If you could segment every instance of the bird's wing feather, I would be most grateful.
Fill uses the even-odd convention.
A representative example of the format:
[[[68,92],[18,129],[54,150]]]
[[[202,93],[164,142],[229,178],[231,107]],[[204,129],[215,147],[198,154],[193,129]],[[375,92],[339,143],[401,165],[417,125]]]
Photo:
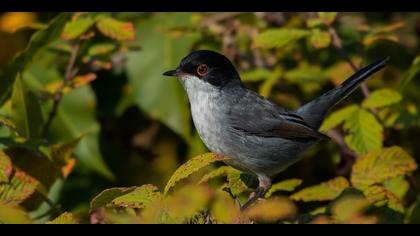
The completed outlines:
[[[326,136],[313,129],[298,115],[292,112],[289,112],[273,103],[260,96],[253,91],[247,90],[231,107],[228,113],[229,123],[233,129],[246,135],[250,135],[264,137],[275,137],[287,139],[314,139],[325,138]]]

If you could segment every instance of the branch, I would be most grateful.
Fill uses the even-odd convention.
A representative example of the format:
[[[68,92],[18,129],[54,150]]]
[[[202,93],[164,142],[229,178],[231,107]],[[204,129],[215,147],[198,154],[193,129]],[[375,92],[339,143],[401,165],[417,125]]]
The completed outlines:
[[[63,81],[60,86],[55,93],[53,99],[53,106],[48,116],[48,118],[44,126],[43,131],[43,137],[46,138],[48,134],[50,128],[52,124],[52,122],[54,118],[57,114],[58,108],[63,96],[63,91],[69,82],[73,79],[77,72],[74,69],[75,64],[80,47],[79,43],[72,46],[72,49],[69,62],[66,68],[65,75]]]
[[[329,33],[331,37],[333,45],[341,52],[343,57],[353,70],[355,72],[356,72],[360,69],[359,68],[351,59],[348,53],[344,48],[342,45],[342,41],[334,27],[330,25],[327,25]],[[370,95],[370,91],[368,87],[365,82],[362,82],[361,85],[362,92],[365,98],[369,97]],[[373,108],[369,109],[372,113],[377,114],[377,110]]]

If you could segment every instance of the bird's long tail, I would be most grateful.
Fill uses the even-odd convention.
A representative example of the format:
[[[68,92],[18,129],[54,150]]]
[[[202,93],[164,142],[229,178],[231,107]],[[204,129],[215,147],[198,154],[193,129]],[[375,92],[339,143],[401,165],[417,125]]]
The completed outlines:
[[[300,108],[296,111],[299,115],[303,117],[306,122],[313,128],[317,130],[320,126],[325,116],[330,109],[335,105],[345,98],[351,93],[366,79],[371,75],[384,67],[389,59],[389,57],[387,57],[371,64],[363,68],[358,71],[345,81],[339,86],[325,93],[319,97],[306,104]]]

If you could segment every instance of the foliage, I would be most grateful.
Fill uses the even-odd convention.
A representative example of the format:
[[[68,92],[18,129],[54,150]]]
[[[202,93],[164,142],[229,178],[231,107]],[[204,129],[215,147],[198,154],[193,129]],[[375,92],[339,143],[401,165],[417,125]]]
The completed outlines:
[[[196,224],[229,223],[419,223],[420,201],[418,166],[420,148],[417,144],[420,122],[418,107],[420,96],[418,78],[420,65],[418,25],[419,15],[414,13],[340,13],[330,12],[308,13],[1,13],[0,18],[0,41],[5,52],[0,54],[0,223],[45,223],[49,224],[108,223],[191,223]],[[178,80],[162,78],[162,72],[175,68],[184,55],[195,49],[209,49],[221,52],[234,62],[246,86],[288,109],[295,109],[341,83],[359,67],[386,56],[391,58],[387,67],[363,84],[363,92],[356,91],[333,109],[323,122],[320,131],[330,136],[331,141],[322,141],[306,152],[303,160],[273,178],[273,184],[264,197],[242,212],[239,205],[248,199],[258,182],[255,176],[222,164],[228,158],[207,152],[193,126],[186,95]]]

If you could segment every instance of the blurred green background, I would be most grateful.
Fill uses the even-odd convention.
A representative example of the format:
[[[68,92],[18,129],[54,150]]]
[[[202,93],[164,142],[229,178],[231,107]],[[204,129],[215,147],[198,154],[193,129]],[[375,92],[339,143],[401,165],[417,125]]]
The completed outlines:
[[[190,52],[197,49],[211,49],[222,53],[234,62],[247,86],[288,109],[294,109],[336,86],[353,73],[341,50],[336,48],[328,28],[319,25],[314,13],[96,13],[112,17],[123,22],[132,22],[136,38],[118,43],[118,48],[107,51],[104,55],[89,54],[89,49],[98,39],[81,41],[83,56],[77,59],[82,72],[94,73],[97,77],[92,81],[65,93],[48,135],[48,140],[53,143],[67,141],[87,134],[75,150],[76,166],[65,181],[56,181],[49,196],[53,202],[58,202],[64,210],[88,212],[90,199],[104,189],[116,186],[137,186],[150,183],[162,188],[179,165],[190,158],[206,151],[195,131],[189,113],[188,99],[177,80],[163,77],[162,73],[177,66],[180,60]],[[332,25],[339,36],[344,53],[357,65],[364,65],[385,56],[391,57],[388,68],[368,81],[370,91],[384,87],[395,88],[403,94],[403,100],[386,111],[381,111],[379,115],[385,130],[384,146],[400,145],[419,162],[420,158],[419,132],[420,118],[418,107],[420,100],[420,86],[417,74],[418,66],[413,69],[415,58],[420,55],[420,13],[340,13]],[[323,141],[306,152],[303,160],[277,176],[273,182],[290,178],[301,178],[306,187],[340,175],[349,176],[353,161],[335,141]],[[17,53],[26,47],[31,36],[57,15],[53,13],[0,13],[0,73],[5,73],[6,67]],[[22,78],[41,100],[44,92],[50,88],[54,88],[54,82],[62,79],[69,56],[61,39],[53,42],[38,51],[33,61],[25,68]],[[336,108],[363,101],[362,90],[358,90]],[[0,110],[0,114],[6,115],[11,112],[7,101]],[[41,101],[45,118],[52,104]],[[417,174],[411,178],[413,188],[420,188]],[[9,130],[0,125],[0,137],[9,136]],[[272,35],[262,33],[272,29],[285,29]],[[274,35],[278,38],[275,43],[269,39]],[[418,192],[413,192],[409,198],[414,199]],[[311,33],[306,35],[298,30]]]

